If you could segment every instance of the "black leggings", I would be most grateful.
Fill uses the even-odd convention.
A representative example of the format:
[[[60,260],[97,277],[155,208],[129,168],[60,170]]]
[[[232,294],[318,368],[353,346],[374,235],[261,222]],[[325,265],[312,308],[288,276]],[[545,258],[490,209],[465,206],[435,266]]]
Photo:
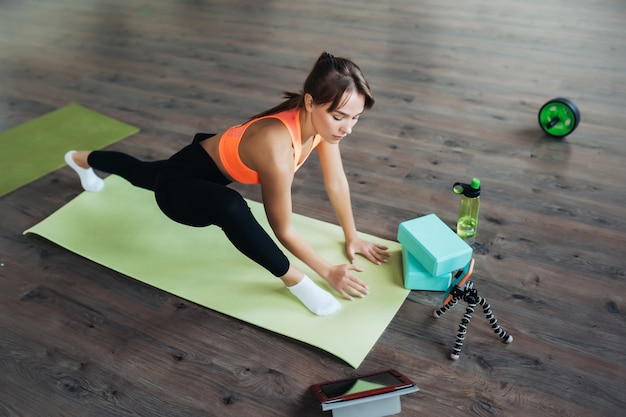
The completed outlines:
[[[123,177],[135,186],[154,191],[157,204],[164,214],[176,222],[195,227],[214,225],[220,226],[228,238],[239,251],[278,277],[285,275],[289,268],[289,261],[273,240],[254,218],[245,200],[238,192],[226,186],[231,182],[221,173],[213,160],[200,145],[201,141],[214,135],[206,134],[196,134],[192,144],[187,146],[167,160],[145,162],[123,153],[108,151],[92,151],[88,158],[89,165],[95,169]]]

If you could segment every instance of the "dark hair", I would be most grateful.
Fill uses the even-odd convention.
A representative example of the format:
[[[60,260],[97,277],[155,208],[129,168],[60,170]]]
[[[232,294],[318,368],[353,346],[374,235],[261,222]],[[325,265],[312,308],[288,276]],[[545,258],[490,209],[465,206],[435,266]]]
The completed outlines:
[[[307,93],[311,95],[315,104],[320,105],[331,103],[327,111],[331,112],[341,107],[344,103],[346,93],[355,92],[363,95],[365,99],[365,109],[371,109],[375,101],[370,88],[359,67],[349,59],[336,57],[327,52],[322,52],[305,81],[302,92],[298,93],[284,91],[285,101],[270,109],[262,112],[250,118],[250,120],[278,113],[284,111],[304,107],[304,97]]]

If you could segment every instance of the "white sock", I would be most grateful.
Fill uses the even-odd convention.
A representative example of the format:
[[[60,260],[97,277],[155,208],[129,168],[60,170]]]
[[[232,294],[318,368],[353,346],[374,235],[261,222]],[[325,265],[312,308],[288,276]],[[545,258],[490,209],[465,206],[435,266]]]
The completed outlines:
[[[322,316],[329,315],[339,310],[341,305],[335,297],[328,292],[317,285],[305,274],[304,277],[300,282],[293,286],[287,287],[291,293],[295,295],[308,309],[317,315]]]
[[[100,190],[104,185],[104,181],[99,177],[95,173],[91,167],[86,169],[79,166],[75,163],[72,156],[76,151],[68,151],[65,155],[64,159],[69,166],[77,173],[80,179],[82,187],[87,191],[96,192]]]

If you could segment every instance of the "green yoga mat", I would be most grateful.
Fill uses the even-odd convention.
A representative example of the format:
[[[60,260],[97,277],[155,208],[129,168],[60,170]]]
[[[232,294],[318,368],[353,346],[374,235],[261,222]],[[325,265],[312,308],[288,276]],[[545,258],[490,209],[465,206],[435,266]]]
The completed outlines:
[[[62,108],[0,133],[0,165],[2,174],[0,178],[0,197],[65,165],[63,157],[68,150],[77,149],[99,149],[140,131],[136,128],[75,104],[71,104]]]
[[[342,309],[331,316],[319,317],[312,314],[285,288],[281,281],[239,253],[217,227],[195,228],[181,225],[170,220],[159,211],[151,192],[134,187],[119,177],[109,176],[103,189],[97,193],[84,192],[46,219],[24,232],[37,234],[75,253],[128,276],[211,309],[320,348],[342,359],[355,368],[360,365],[403,303],[409,291],[402,287],[401,247],[399,243],[363,235],[388,246],[393,255],[388,263],[377,266],[362,258],[357,263],[366,270],[358,275],[370,286],[370,294],[364,298],[351,301],[341,299]],[[339,226],[294,214],[294,225],[313,247],[331,263],[346,263],[343,246],[343,233]],[[266,230],[270,230],[261,204],[248,201],[253,213]],[[326,283],[298,261],[293,262],[324,287],[330,289]]]

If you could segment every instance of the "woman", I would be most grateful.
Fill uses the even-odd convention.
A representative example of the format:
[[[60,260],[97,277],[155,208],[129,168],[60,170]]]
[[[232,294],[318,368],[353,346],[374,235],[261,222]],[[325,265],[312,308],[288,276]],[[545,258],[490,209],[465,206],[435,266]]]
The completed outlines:
[[[227,185],[232,182],[260,184],[263,203],[269,223],[279,241],[294,255],[327,281],[343,298],[362,297],[368,293],[368,286],[353,273],[363,271],[353,263],[358,252],[375,264],[384,263],[389,255],[386,247],[358,238],[354,222],[347,179],[344,171],[338,146],[340,141],[349,134],[363,112],[374,105],[372,93],[358,66],[349,60],[322,53],[306,80],[301,93],[285,93],[286,101],[252,118],[248,122],[215,135],[197,134],[192,143],[165,161],[143,162],[123,153],[104,151],[69,151],[64,159],[78,174],[84,189],[97,192],[104,184],[91,168],[121,176],[137,186],[154,191],[157,203],[165,215],[180,223],[197,227],[218,225],[241,252],[281,279],[288,288],[309,310],[318,315],[329,315],[340,309],[340,303],[329,293],[317,285],[301,271],[293,266],[272,239],[256,221],[242,196]],[[313,250],[293,227],[291,220],[292,210],[291,187],[295,172],[314,149],[318,152],[323,174],[325,188],[345,236],[345,242],[350,264],[331,265]]]

